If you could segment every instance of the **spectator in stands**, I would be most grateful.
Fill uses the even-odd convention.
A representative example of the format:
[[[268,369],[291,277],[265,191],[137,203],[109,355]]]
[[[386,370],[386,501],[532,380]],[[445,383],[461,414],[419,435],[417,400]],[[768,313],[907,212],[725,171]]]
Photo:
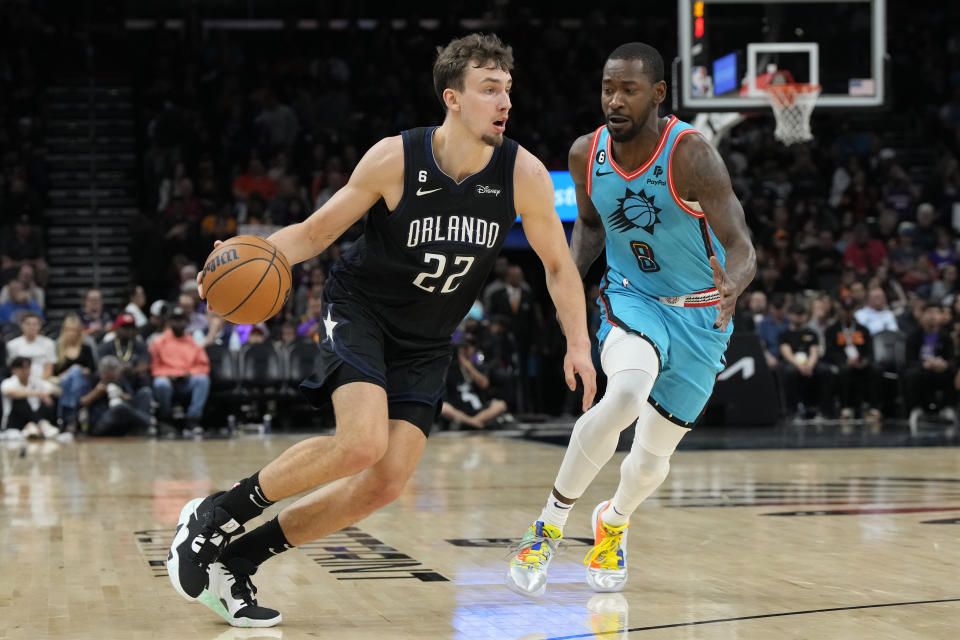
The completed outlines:
[[[446,418],[479,429],[485,428],[493,420],[505,413],[508,408],[507,403],[500,399],[488,397],[486,393],[490,386],[490,381],[486,371],[484,354],[477,350],[476,337],[470,336],[464,338],[456,347],[456,358],[451,362],[446,381],[446,398],[443,403],[441,415]]]
[[[261,95],[262,109],[255,119],[255,123],[260,127],[261,139],[268,150],[275,151],[287,151],[291,149],[296,141],[299,130],[299,123],[295,113],[288,105],[279,101],[274,89],[264,89]],[[269,198],[273,195],[263,194]]]
[[[939,269],[948,264],[956,265],[958,260],[958,256],[951,237],[948,231],[941,227],[935,229],[935,235],[936,239],[934,248],[930,251],[929,256],[930,260],[935,268]]]
[[[297,334],[297,324],[294,320],[289,320],[284,322],[281,328],[281,332],[279,338],[275,342],[275,347],[278,352],[288,349],[302,340]]]
[[[96,368],[93,350],[90,344],[85,343],[82,323],[76,314],[66,316],[61,326],[60,333],[56,348],[57,361],[54,366],[53,372],[61,389],[61,393],[57,416],[61,424],[67,425],[67,431],[76,432],[77,413],[80,403],[80,398],[90,390],[92,382],[92,375]]]
[[[146,304],[146,296],[143,287],[138,284],[132,283],[127,286],[125,293],[127,302],[121,313],[130,315],[134,320],[136,328],[144,327],[148,323],[148,318],[144,311]]]
[[[30,313],[36,314],[42,318],[42,309],[37,303],[29,298],[29,295],[19,280],[11,280],[6,287],[11,298],[7,301],[0,305],[0,325],[9,324],[16,324],[25,314]]]
[[[249,161],[247,171],[237,176],[233,185],[233,196],[240,201],[244,201],[252,193],[257,192],[264,198],[271,199],[276,193],[276,185],[273,179],[265,174],[263,163],[258,156],[252,155]]]
[[[21,357],[29,359],[32,367],[31,377],[40,380],[48,380],[53,374],[54,366],[57,360],[56,351],[56,346],[53,340],[40,334],[42,326],[42,320],[39,314],[32,312],[27,312],[21,316],[20,325],[21,335],[11,340],[7,345],[7,352],[10,359]]]
[[[944,230],[935,225],[936,215],[935,209],[933,205],[925,202],[920,204],[917,208],[916,213],[916,225],[914,231],[914,243],[919,251],[927,253],[931,252],[937,247],[937,236],[939,232]]]
[[[930,292],[930,300],[942,304],[951,300],[956,296],[958,289],[958,278],[957,265],[951,261],[943,264],[939,269],[938,279],[932,284]]]
[[[825,353],[826,346],[825,337],[826,329],[835,321],[833,300],[828,294],[821,294],[814,299],[811,305],[810,319],[806,326],[813,331],[817,336],[821,354]]]
[[[322,298],[318,291],[308,300],[307,309],[307,313],[300,323],[297,329],[297,335],[301,337],[305,337],[317,342],[324,338],[322,326],[323,316],[323,307]]]
[[[126,369],[118,358],[108,354],[101,360],[98,371],[98,378],[90,391],[80,399],[81,405],[87,409],[89,424],[88,433],[92,436],[116,436],[141,434],[147,431],[151,422],[151,411],[152,394],[149,387],[136,388],[126,377]]]
[[[296,317],[302,317],[308,313],[308,303],[309,299],[321,293],[326,279],[326,275],[323,266],[318,260],[313,260],[309,267],[308,280],[300,284],[297,289],[294,299],[293,315]]]
[[[150,314],[148,318],[148,324],[141,328],[138,333],[144,340],[148,348],[155,338],[162,334],[166,328],[166,318],[171,305],[166,300],[156,300],[150,306]]]
[[[206,314],[206,328],[196,329],[191,333],[194,339],[202,348],[214,344],[227,346],[230,351],[239,351],[241,347],[241,341],[235,325],[226,321],[208,306]]]
[[[875,287],[869,290],[866,306],[856,311],[855,315],[857,322],[865,326],[870,331],[871,335],[875,335],[881,331],[896,331],[898,327],[896,318],[893,312],[887,305],[886,295],[881,287]]]
[[[512,411],[516,408],[519,379],[519,370],[520,356],[516,341],[509,328],[509,318],[495,315],[490,318],[488,330],[476,339],[478,347],[484,356],[485,372],[490,382],[490,387],[486,390],[489,395],[503,399]]]
[[[113,316],[103,308],[102,292],[96,288],[90,288],[84,294],[83,304],[79,314],[86,335],[90,336],[96,341],[100,341],[113,324]]]
[[[522,268],[518,265],[510,265],[507,271],[504,287],[492,294],[487,312],[489,316],[497,315],[507,318],[509,329],[516,341],[520,362],[520,375],[525,394],[530,392],[530,360],[535,338],[543,328],[543,319],[537,302],[525,280]],[[530,396],[520,396],[523,401],[528,401]],[[521,407],[526,409],[526,405],[521,402]]]
[[[183,184],[183,180],[187,179],[186,168],[183,162],[177,162],[174,166],[172,173],[164,177],[159,186],[157,212],[162,213],[166,210],[171,201],[175,197],[182,197],[183,193],[181,188]]]
[[[924,254],[915,245],[914,239],[916,226],[913,222],[907,221],[902,221],[897,228],[898,233],[896,243],[889,253],[892,272],[897,278],[901,278],[907,271],[913,267],[916,262],[917,258]]]
[[[159,404],[160,418],[169,422],[172,416],[173,398],[175,393],[189,397],[189,405],[186,411],[187,428],[198,434],[202,434],[202,428],[199,424],[206,402],[209,391],[209,361],[203,347],[199,346],[190,335],[186,335],[187,317],[185,310],[178,306],[172,309],[168,320],[169,328],[150,345],[151,369],[154,396]]]
[[[36,283],[34,275],[34,267],[30,264],[22,264],[19,270],[16,281],[20,283],[24,291],[28,294],[28,298],[37,304],[41,310],[45,309],[45,291]],[[8,282],[0,291],[0,305],[7,302],[11,299]]]
[[[817,287],[822,290],[830,290],[837,286],[840,280],[840,276],[843,263],[843,255],[837,249],[834,235],[832,231],[825,229],[819,231],[817,245],[809,249],[810,266]]]
[[[942,308],[937,303],[927,303],[924,307],[919,328],[907,337],[906,348],[907,367],[904,373],[906,405],[910,408],[909,423],[912,432],[916,432],[918,422],[925,412],[939,408],[943,418],[952,422],[955,418],[954,359],[954,353],[952,341],[948,333],[942,330]]]
[[[151,388],[150,363],[150,356],[145,341],[138,335],[134,317],[130,314],[123,313],[118,316],[113,325],[112,340],[103,342],[98,349],[98,355],[101,361],[108,356],[116,357],[124,369],[122,373],[124,380],[130,384],[135,391],[144,387]]]
[[[832,405],[830,393],[832,374],[827,366],[820,361],[821,352],[817,335],[806,326],[807,314],[805,306],[799,302],[795,302],[790,308],[788,328],[779,335],[780,368],[782,384],[787,405],[787,412],[803,418],[815,418],[815,407],[819,407],[819,417],[830,418],[832,413]]]
[[[6,438],[13,439],[21,437],[36,438],[52,438],[58,435],[59,431],[51,422],[55,416],[55,403],[54,388],[49,382],[32,377],[31,359],[17,355],[10,363],[11,375],[0,383],[0,395],[2,395],[2,422],[0,428]]]
[[[178,304],[184,311],[187,315],[188,323],[186,330],[191,335],[198,331],[205,332],[207,328],[208,322],[207,314],[198,309],[199,296],[196,289],[196,271],[194,271],[194,279],[191,290],[181,293],[178,297]]]
[[[844,261],[856,269],[858,273],[865,275],[870,273],[887,260],[887,251],[881,241],[870,237],[869,228],[865,223],[859,223],[854,228],[852,241],[848,244],[844,253]]]
[[[756,333],[763,343],[766,351],[768,364],[772,369],[776,368],[779,362],[780,348],[780,334],[790,327],[786,312],[786,302],[783,294],[774,294],[770,300],[767,315],[757,324]]]
[[[836,369],[836,373],[841,407],[841,419],[849,419],[862,416],[871,419],[877,419],[881,416],[877,406],[876,391],[879,385],[878,373],[873,360],[873,346],[871,334],[867,328],[855,320],[855,302],[851,297],[841,299],[839,318],[825,330],[826,349],[824,359]]]
[[[506,275],[510,265],[508,258],[502,255],[496,259],[491,275],[491,278],[485,287],[481,299],[482,303],[485,309],[491,309],[491,301],[494,294],[506,287]]]
[[[0,268],[6,278],[14,278],[23,264],[30,264],[34,269],[36,280],[42,285],[46,283],[48,275],[48,268],[45,258],[45,250],[40,231],[33,226],[29,216],[23,215],[16,219],[12,234],[4,232],[0,238]]]

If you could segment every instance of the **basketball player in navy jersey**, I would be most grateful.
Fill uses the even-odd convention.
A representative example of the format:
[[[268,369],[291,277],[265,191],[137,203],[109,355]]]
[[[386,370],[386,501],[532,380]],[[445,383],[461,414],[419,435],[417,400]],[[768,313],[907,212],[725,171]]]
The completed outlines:
[[[671,456],[682,437],[693,427],[709,398],[727,346],[736,299],[754,277],[757,263],[742,209],[719,154],[698,131],[675,117],[659,117],[658,109],[666,94],[662,57],[655,49],[642,43],[629,43],[616,48],[605,62],[600,95],[606,124],[574,141],[569,154],[569,168],[575,184],[579,215],[571,239],[571,253],[582,277],[605,247],[607,263],[600,292],[602,323],[597,335],[601,343],[601,363],[609,381],[603,399],[577,420],[563,462],[546,505],[511,557],[505,581],[512,590],[525,595],[541,595],[546,588],[547,570],[571,508],[615,451],[621,431],[636,421],[634,442],[621,467],[620,483],[613,497],[596,505],[591,518],[595,544],[585,558],[588,585],[599,592],[621,591],[627,578],[627,531],[630,514],[666,479]]]
[[[332,398],[336,419],[335,435],[304,440],[228,491],[193,500],[184,507],[166,565],[175,590],[188,599],[199,599],[236,626],[272,626],[280,621],[280,613],[256,605],[250,578],[260,563],[282,551],[338,531],[397,499],[418,464],[441,403],[453,332],[473,304],[518,213],[522,216],[525,234],[544,265],[548,287],[568,339],[563,371],[572,390],[578,373],[584,385],[584,410],[592,403],[596,380],[590,357],[582,286],[556,212],[551,178],[540,161],[504,135],[510,107],[512,51],[493,35],[471,35],[453,41],[437,55],[433,85],[446,113],[442,126],[414,129],[380,141],[365,154],[345,186],[307,220],[276,232],[270,239],[293,265],[319,254],[369,211],[364,233],[331,272],[324,289],[323,334],[316,373],[300,387],[315,405]],[[274,502],[322,485],[267,523],[233,540],[245,524]]]

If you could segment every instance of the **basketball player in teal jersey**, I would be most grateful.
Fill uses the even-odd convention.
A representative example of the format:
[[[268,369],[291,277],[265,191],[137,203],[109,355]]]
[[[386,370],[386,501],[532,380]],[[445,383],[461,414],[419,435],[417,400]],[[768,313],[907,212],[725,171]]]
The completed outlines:
[[[323,291],[324,331],[314,375],[300,383],[302,392],[316,405],[332,399],[337,426],[334,435],[304,439],[227,491],[193,500],[184,506],[166,565],[175,590],[189,600],[198,600],[236,626],[271,626],[281,622],[280,612],[257,605],[251,576],[261,563],[290,548],[344,528],[397,499],[416,468],[439,410],[451,353],[451,334],[469,311],[494,264],[511,225],[520,213],[527,238],[545,267],[547,285],[568,339],[564,368],[568,386],[575,388],[575,374],[582,376],[585,409],[595,393],[595,373],[590,359],[583,289],[554,206],[553,185],[543,163],[504,134],[510,111],[512,51],[495,36],[474,34],[453,41],[441,51],[434,66],[434,89],[447,114],[441,126],[415,128],[376,143],[361,159],[346,185],[305,221],[281,229],[269,238],[293,265],[321,253],[347,229],[366,214],[364,232],[332,270]],[[273,519],[241,536],[242,526],[277,501],[314,488]]]
[[[573,142],[569,155],[569,169],[575,183],[579,215],[572,234],[571,252],[582,278],[605,246],[607,263],[601,285],[601,363],[609,380],[604,398],[577,421],[554,487],[539,518],[531,525],[510,561],[506,579],[509,588],[524,595],[541,595],[546,588],[547,570],[571,508],[615,451],[621,431],[636,420],[636,433],[630,452],[622,463],[620,484],[612,498],[595,506],[591,519],[596,544],[586,556],[588,584],[598,592],[621,591],[627,577],[627,533],[629,516],[667,477],[670,457],[683,436],[695,425],[712,391],[732,329],[731,320],[737,298],[754,277],[757,264],[742,210],[719,154],[700,133],[675,117],[659,117],[658,108],[666,94],[662,57],[654,47],[632,42],[615,49],[603,68],[601,102],[607,124]]]

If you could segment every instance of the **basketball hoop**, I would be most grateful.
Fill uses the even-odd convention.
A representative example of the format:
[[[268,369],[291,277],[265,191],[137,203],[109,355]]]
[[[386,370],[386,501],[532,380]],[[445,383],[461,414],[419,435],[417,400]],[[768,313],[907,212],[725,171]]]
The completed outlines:
[[[813,136],[810,127],[810,119],[821,90],[820,84],[798,83],[787,83],[783,84],[769,84],[763,88],[772,107],[776,121],[774,136],[785,145],[811,140]]]

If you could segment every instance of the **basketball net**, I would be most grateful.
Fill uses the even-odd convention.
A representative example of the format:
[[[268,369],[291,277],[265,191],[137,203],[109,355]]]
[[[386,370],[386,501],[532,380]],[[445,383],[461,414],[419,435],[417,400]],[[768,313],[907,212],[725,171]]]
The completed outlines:
[[[810,126],[810,120],[818,97],[821,91],[821,85],[805,83],[787,83],[783,84],[770,84],[763,88],[772,107],[776,121],[774,136],[785,145],[790,145],[811,140],[813,137]]]

